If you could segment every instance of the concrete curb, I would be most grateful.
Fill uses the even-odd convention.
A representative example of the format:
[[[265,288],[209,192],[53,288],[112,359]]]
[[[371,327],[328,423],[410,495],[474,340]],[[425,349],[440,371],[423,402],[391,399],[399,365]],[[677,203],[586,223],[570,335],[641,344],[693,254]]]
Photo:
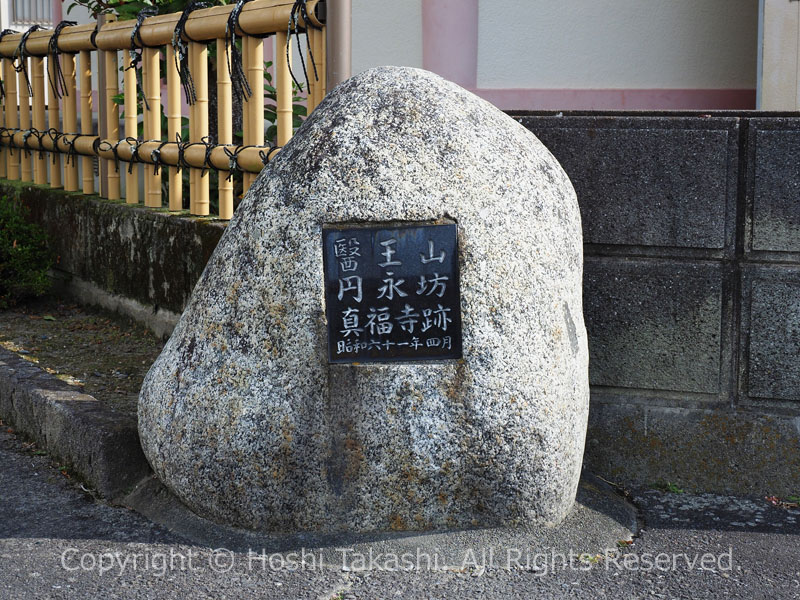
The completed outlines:
[[[112,500],[130,491],[136,483],[152,473],[141,449],[135,417],[114,412],[95,399],[51,375],[32,363],[8,351],[0,349],[0,418],[12,425],[16,430],[36,441],[42,448],[72,469],[106,499]]]

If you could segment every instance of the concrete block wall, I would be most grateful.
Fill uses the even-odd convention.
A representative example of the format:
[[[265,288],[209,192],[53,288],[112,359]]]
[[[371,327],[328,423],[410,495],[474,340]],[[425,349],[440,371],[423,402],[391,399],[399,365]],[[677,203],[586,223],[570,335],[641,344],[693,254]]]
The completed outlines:
[[[225,228],[221,221],[171,214],[164,210],[154,210],[56,189],[2,180],[0,194],[18,196],[28,208],[31,219],[41,224],[47,233],[57,261],[54,276],[57,291],[71,296],[83,303],[99,306],[135,319],[148,326],[159,336],[168,337],[175,325]]]
[[[791,406],[800,399],[800,118],[754,118],[750,122],[746,151],[748,163],[745,193],[746,203],[743,217],[742,340],[738,392],[743,403],[749,406],[769,404],[778,408]]]
[[[576,188],[583,218],[585,250],[584,307],[589,337],[592,404],[586,459],[592,469],[622,482],[645,484],[663,480],[703,490],[788,494],[800,490],[800,177],[800,118],[736,114],[610,115],[568,114],[517,115],[518,120],[542,140],[564,167]]]

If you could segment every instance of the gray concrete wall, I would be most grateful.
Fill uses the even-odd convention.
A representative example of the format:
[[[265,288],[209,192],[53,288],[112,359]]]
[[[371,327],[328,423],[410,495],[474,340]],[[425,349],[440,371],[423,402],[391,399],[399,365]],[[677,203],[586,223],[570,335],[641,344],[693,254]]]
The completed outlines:
[[[575,185],[582,211],[585,242],[585,311],[589,335],[592,399],[586,461],[590,468],[613,481],[646,484],[663,479],[693,489],[779,494],[800,494],[800,118],[757,113],[687,114],[566,114],[516,115],[522,124],[536,133],[561,162]],[[132,315],[164,334],[182,309],[224,228],[220,223],[170,215],[93,198],[19,185],[5,190],[20,195],[51,234],[69,290],[86,300]]]
[[[57,261],[54,273],[58,291],[71,295],[83,303],[92,304],[126,315],[144,323],[160,336],[169,336],[224,229],[222,221],[172,215],[168,212],[129,206],[122,202],[3,180],[0,186],[0,194],[20,196],[28,208],[32,219],[43,225],[49,236]]]
[[[575,185],[582,211],[585,248],[584,307],[589,335],[592,403],[586,458],[591,468],[612,479],[643,484],[665,479],[692,488],[720,491],[787,494],[800,490],[800,118],[724,113],[700,115],[524,115],[517,118],[543,141],[563,165]]]

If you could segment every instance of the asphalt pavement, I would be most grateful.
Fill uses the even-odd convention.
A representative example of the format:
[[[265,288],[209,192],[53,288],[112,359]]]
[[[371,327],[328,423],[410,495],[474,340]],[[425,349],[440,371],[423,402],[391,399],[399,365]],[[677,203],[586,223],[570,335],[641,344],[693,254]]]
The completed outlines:
[[[413,552],[413,543],[406,540],[402,555],[392,555],[385,545],[364,543],[316,549],[302,547],[231,549],[208,538],[203,544],[154,523],[133,511],[103,503],[40,450],[2,429],[0,433],[0,599],[122,598],[163,599],[324,598],[687,598],[800,599],[800,510],[790,505],[775,506],[763,498],[679,494],[653,490],[634,491],[631,499],[638,511],[639,529],[634,538],[591,549],[568,537],[561,545],[556,538],[491,553],[477,547],[440,559],[428,544],[423,552]],[[575,520],[592,521],[591,507],[583,507]],[[472,532],[473,539],[480,539],[481,532]],[[586,543],[599,545],[599,538]]]

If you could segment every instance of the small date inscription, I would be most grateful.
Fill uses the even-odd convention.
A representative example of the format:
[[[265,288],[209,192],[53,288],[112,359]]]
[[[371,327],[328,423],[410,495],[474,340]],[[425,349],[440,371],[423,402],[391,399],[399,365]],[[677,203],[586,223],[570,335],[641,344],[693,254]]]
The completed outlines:
[[[456,224],[416,224],[391,226],[326,226],[323,230],[323,250],[329,357],[330,363],[354,363],[459,359],[462,355],[462,343]]]

